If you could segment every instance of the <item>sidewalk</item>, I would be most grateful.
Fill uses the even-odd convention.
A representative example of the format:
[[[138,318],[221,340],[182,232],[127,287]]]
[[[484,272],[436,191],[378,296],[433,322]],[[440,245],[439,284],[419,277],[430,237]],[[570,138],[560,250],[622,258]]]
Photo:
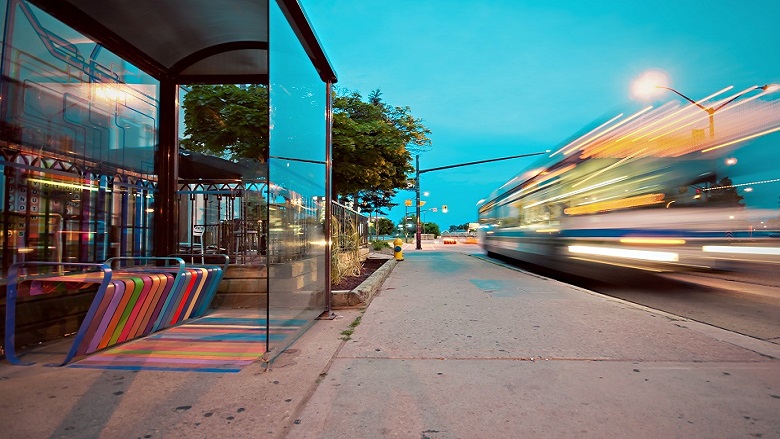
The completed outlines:
[[[780,437],[780,346],[775,345],[600,295],[461,253],[476,246],[424,245],[421,252],[405,244],[405,261],[399,262],[365,312],[339,309],[339,319],[318,321],[266,370],[257,362],[235,374],[109,371],[0,365],[0,419],[6,437],[131,438],[284,438],[484,438],[542,435],[546,437],[683,437]],[[31,359],[43,362],[59,348],[52,344]],[[348,342],[341,333],[362,316]]]
[[[506,268],[456,251],[427,252],[406,249],[404,262],[399,263],[367,310],[351,339],[336,355],[326,377],[291,428],[290,438],[387,437],[421,438],[570,437],[695,438],[780,437],[780,347],[583,290],[548,279]]]

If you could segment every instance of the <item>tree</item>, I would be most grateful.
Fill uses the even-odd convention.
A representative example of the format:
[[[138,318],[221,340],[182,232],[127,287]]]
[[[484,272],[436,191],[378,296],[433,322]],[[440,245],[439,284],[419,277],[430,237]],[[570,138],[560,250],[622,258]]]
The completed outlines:
[[[430,145],[429,132],[420,119],[412,117],[409,107],[393,107],[383,102],[380,90],[374,90],[369,95],[369,101],[365,103],[358,91],[334,96],[333,137],[333,185],[334,199],[336,195],[359,197],[358,193],[383,192],[394,192],[407,186],[407,174],[413,172],[412,157],[407,147]]]
[[[402,230],[404,230],[408,233],[415,234],[417,229],[417,217],[413,214],[409,214],[397,224],[402,227]]]
[[[395,191],[390,191],[379,190],[375,191],[361,191],[357,197],[358,199],[357,206],[369,213],[369,222],[371,218],[371,213],[373,213],[376,219],[380,214],[384,215],[388,213],[381,210],[384,208],[396,206],[396,203],[392,203],[392,199],[395,194]],[[391,230],[392,228],[392,221],[391,223]]]
[[[715,185],[708,190],[707,203],[725,207],[744,207],[744,203],[741,202],[744,197],[738,194],[732,180],[728,177],[724,177]]]
[[[397,205],[397,203],[393,203],[392,200],[396,192],[395,190],[368,190],[366,191],[360,191],[358,194],[357,206],[366,211],[375,213],[376,215],[388,213],[383,211],[384,208],[391,208]]]
[[[377,234],[380,235],[391,235],[394,231],[394,224],[390,219],[386,218],[378,218],[376,222]]]
[[[390,201],[398,189],[407,187],[407,174],[413,173],[412,158],[408,148],[422,148],[430,145],[429,131],[419,118],[415,118],[408,107],[392,106],[382,101],[379,89],[370,92],[367,103],[358,92],[335,93],[333,104],[333,195],[349,196],[376,211],[391,206]],[[257,159],[263,162],[268,160],[268,88],[264,85],[195,85],[190,88],[183,100],[185,131],[180,143],[183,149],[199,152],[237,162],[243,158]]]
[[[186,94],[183,101],[185,130],[183,139],[179,142],[184,149],[205,153],[233,161],[243,158],[257,159],[263,162],[267,161],[268,151],[268,88],[263,85],[194,85]]]
[[[431,222],[427,222],[423,224],[423,233],[429,234],[433,234],[434,236],[438,236],[441,234],[440,231],[438,224]]]

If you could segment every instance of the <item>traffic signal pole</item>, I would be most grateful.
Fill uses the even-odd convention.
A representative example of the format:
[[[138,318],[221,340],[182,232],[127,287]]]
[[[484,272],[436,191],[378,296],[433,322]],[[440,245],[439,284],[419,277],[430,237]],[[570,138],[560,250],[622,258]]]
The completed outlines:
[[[551,151],[547,150],[545,151],[498,158],[476,161],[433,168],[422,170],[419,169],[419,153],[416,157],[416,164],[415,169],[416,173],[415,180],[415,197],[416,221],[417,225],[416,234],[416,249],[421,251],[421,236],[420,209],[421,205],[420,194],[420,175],[423,173],[465,166],[481,164],[491,162],[520,158],[535,156],[549,153]]]
[[[419,157],[419,153],[416,157],[416,176],[415,180],[416,210],[416,249],[419,250],[421,249],[421,229],[420,212],[421,208],[420,203],[420,180]]]

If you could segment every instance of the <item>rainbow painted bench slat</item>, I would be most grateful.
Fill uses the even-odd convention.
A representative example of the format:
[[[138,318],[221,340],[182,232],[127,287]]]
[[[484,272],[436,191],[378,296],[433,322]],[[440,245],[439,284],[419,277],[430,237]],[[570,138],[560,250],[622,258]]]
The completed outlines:
[[[131,257],[111,258],[102,264],[86,263],[25,262],[14,264],[9,271],[7,295],[5,345],[6,356],[11,364],[31,364],[20,361],[14,350],[15,308],[19,283],[30,281],[29,295],[44,294],[55,289],[51,285],[64,286],[69,290],[79,290],[95,284],[99,285],[91,305],[73,340],[73,344],[63,363],[51,365],[65,365],[75,357],[87,355],[102,349],[147,335],[205,314],[213,299],[229,260],[226,255],[217,255],[224,258],[224,265],[186,265],[182,257]],[[19,277],[19,270],[26,266],[43,266],[58,266],[61,274]],[[89,272],[63,273],[62,268],[76,266],[94,270]],[[144,265],[126,266],[139,261]]]

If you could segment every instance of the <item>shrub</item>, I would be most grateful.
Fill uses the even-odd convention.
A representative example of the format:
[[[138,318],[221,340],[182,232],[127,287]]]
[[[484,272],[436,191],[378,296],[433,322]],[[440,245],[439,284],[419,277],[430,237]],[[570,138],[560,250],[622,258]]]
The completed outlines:
[[[360,241],[360,236],[354,221],[349,221],[345,226],[346,230],[342,232],[338,219],[332,215],[332,222],[331,226],[333,242],[339,244],[331,246],[331,284],[337,284],[344,278],[350,276],[359,276],[362,268],[359,251]]]
[[[372,242],[372,247],[374,251],[378,251],[383,249],[384,248],[391,248],[390,244],[386,241],[381,241],[377,240]]]

